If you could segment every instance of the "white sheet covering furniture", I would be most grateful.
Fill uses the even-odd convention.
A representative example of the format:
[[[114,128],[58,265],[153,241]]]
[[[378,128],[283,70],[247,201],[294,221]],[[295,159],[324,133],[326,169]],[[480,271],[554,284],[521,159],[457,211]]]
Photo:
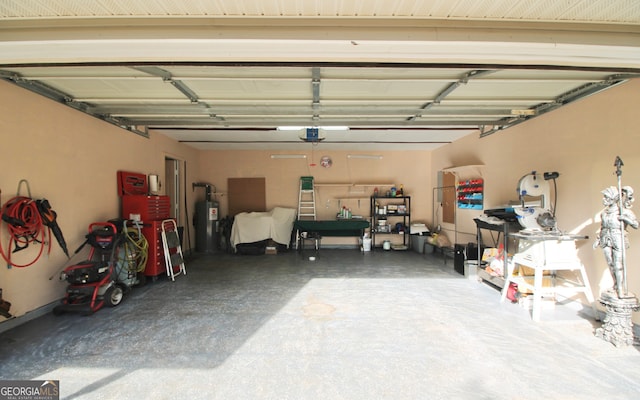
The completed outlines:
[[[231,244],[235,252],[236,244],[257,242],[268,239],[271,239],[277,243],[289,246],[294,223],[296,219],[296,210],[291,208],[274,207],[271,211],[263,212],[245,212],[237,214],[234,219],[231,234]]]

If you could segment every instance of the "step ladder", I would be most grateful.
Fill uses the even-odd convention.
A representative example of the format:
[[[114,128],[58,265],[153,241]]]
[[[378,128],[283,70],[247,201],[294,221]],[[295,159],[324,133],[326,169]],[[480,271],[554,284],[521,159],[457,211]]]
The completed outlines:
[[[162,229],[161,234],[164,254],[164,258],[167,275],[172,281],[175,281],[175,276],[182,274],[186,275],[186,270],[177,227],[176,221],[172,219],[162,220]]]
[[[298,208],[297,214],[299,220],[316,220],[316,207],[314,183],[312,176],[304,176],[300,178],[300,184]]]

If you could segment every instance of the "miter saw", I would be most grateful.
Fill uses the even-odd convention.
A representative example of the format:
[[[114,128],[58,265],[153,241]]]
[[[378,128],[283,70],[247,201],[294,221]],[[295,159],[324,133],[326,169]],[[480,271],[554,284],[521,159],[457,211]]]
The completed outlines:
[[[555,185],[555,180],[560,174],[556,172],[546,172],[542,175],[533,170],[531,173],[525,175],[519,180],[517,189],[520,203],[520,205],[514,208],[519,223],[524,228],[521,232],[528,233],[544,232],[547,233],[557,231],[555,215],[555,203],[552,210],[550,203],[550,189],[549,180],[553,180]]]

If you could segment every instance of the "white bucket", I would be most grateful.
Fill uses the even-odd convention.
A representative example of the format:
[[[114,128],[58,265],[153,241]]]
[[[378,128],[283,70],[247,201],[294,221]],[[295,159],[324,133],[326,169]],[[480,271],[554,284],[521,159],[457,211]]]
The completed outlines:
[[[363,251],[367,252],[371,251],[371,249],[372,239],[366,237],[362,239]]]

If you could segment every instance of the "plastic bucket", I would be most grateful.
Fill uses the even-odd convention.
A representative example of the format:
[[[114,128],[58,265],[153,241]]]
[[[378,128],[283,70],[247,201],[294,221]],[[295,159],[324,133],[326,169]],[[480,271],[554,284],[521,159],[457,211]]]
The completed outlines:
[[[362,239],[363,251],[367,252],[370,251],[371,251],[372,239],[370,238],[364,238]]]

